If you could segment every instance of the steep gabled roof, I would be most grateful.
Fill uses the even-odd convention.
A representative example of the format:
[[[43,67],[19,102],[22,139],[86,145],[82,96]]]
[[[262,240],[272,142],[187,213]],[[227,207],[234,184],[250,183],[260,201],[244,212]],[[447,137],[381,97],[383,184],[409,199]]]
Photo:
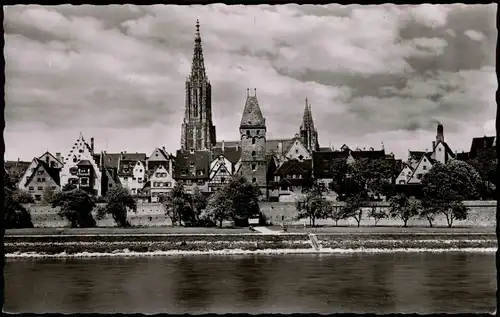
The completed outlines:
[[[88,160],[84,160],[86,159],[79,161],[77,164],[77,166],[92,166],[91,162]]]
[[[424,158],[428,160],[431,164],[432,165],[434,165],[436,162],[436,160],[432,159],[430,154],[426,153],[420,157],[420,159],[417,164],[415,168],[413,169],[409,166],[412,171],[411,178],[410,176],[409,180],[413,179],[413,178],[415,174],[417,170],[418,172],[419,167],[422,163]]]
[[[485,148],[489,148],[494,147],[495,141],[495,136],[485,136],[483,137],[479,137],[473,138],[471,145],[470,153],[474,154],[473,155],[477,154],[478,151]]]
[[[316,178],[331,178],[331,173],[330,169],[333,163],[338,160],[346,160],[349,155],[349,151],[333,151],[329,152],[313,152],[312,157],[314,174]]]
[[[61,160],[58,159],[48,151],[46,151],[46,152],[42,154],[42,155],[38,157],[39,159],[45,155],[47,154],[51,157],[56,161],[60,163],[62,165],[64,165],[62,161],[61,163]]]
[[[247,96],[247,98],[242,116],[241,122],[240,124],[240,128],[251,127],[265,127],[265,119],[262,114],[258,101],[256,96]]]
[[[308,172],[312,170],[312,161],[310,160],[299,161],[297,160],[290,160],[286,161],[278,168],[274,174],[276,175],[280,175],[285,176],[292,171],[296,171],[300,173]]]
[[[378,159],[385,158],[385,150],[369,150],[367,151],[363,150],[360,150],[356,151],[351,151],[351,154],[354,159],[368,158],[369,159]]]
[[[174,173],[174,178],[179,179],[208,179],[209,175],[210,166],[211,160],[211,153],[208,151],[197,151],[191,152],[178,150],[176,156],[175,164],[176,166]],[[203,171],[203,176],[195,175],[191,175],[191,163],[196,168],[194,169]],[[182,170],[186,169],[188,170],[188,175],[182,175]]]
[[[6,172],[13,181],[17,182],[23,175],[29,167],[31,164],[31,162],[19,161],[5,161],[4,163],[4,167]]]
[[[37,158],[35,158],[36,162],[37,162],[37,166],[33,172],[27,180],[25,184],[25,186],[29,186],[27,185],[32,181],[36,174],[40,169],[44,169],[47,173],[59,187],[60,183],[60,178],[59,169],[53,168],[52,168],[45,162]]]
[[[233,164],[237,163],[241,156],[241,148],[229,147],[224,147],[224,151],[220,148],[215,148],[213,149],[213,153],[212,160],[213,160],[221,155],[223,156]]]

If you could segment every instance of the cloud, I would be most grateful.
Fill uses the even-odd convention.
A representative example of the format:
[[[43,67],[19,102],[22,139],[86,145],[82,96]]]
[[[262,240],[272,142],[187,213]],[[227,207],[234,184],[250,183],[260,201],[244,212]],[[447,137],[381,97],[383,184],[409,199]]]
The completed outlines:
[[[473,30],[468,30],[463,33],[471,39],[475,41],[480,41],[484,39],[485,37],[483,33]]]
[[[268,121],[268,137],[290,137],[299,131],[306,96],[310,100],[322,145],[366,141],[376,146],[384,139],[386,147],[400,155],[405,155],[400,146],[419,146],[419,138],[435,133],[434,120],[442,120],[448,133],[456,133],[459,146],[466,148],[473,133],[483,134],[483,126],[494,114],[494,92],[497,85],[493,70],[496,33],[491,6],[432,5],[410,6],[381,5],[377,6],[301,6],[293,4],[282,6],[229,6],[216,4],[208,6],[56,6],[13,6],[5,8],[6,112],[7,127],[5,131],[7,157],[29,159],[47,148],[64,153],[81,130],[87,138],[95,136],[97,148],[108,149],[149,152],[155,147],[164,145],[173,153],[180,145],[180,126],[184,112],[184,81],[190,72],[195,20],[200,19],[207,75],[212,84],[213,113],[218,139],[238,139],[238,127],[248,88],[256,88],[262,110]],[[469,29],[485,35],[480,46],[474,45],[466,34]]]

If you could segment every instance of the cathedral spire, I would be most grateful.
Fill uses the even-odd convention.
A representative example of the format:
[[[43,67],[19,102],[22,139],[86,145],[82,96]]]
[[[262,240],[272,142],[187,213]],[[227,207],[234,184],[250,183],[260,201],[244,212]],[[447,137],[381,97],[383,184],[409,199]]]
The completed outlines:
[[[196,22],[196,28],[194,48],[192,64],[191,73],[191,77],[194,79],[205,79],[206,77],[205,70],[203,53],[201,41],[200,28],[199,19]]]
[[[305,102],[305,107],[304,111],[302,124],[300,128],[300,130],[307,130],[311,129],[314,130],[314,123],[312,117],[312,113],[310,105],[308,102],[308,100],[306,97]]]

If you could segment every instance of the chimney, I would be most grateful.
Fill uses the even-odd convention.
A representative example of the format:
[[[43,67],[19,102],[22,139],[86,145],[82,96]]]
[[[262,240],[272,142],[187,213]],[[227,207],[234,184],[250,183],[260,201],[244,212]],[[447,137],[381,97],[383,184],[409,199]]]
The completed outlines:
[[[434,150],[436,145],[436,141],[432,141],[432,149]]]
[[[173,167],[172,160],[173,159],[169,158],[169,172],[172,177],[173,177]]]
[[[436,139],[436,143],[440,142],[444,142],[444,129],[442,124],[440,122],[437,126],[437,132]]]
[[[225,147],[224,140],[222,140],[221,145],[222,152],[224,152]]]
[[[94,139],[92,136],[90,140],[91,144],[90,146],[91,148],[91,154],[94,154]]]
[[[60,152],[56,152],[56,159],[60,162],[62,162],[61,157],[61,153]]]

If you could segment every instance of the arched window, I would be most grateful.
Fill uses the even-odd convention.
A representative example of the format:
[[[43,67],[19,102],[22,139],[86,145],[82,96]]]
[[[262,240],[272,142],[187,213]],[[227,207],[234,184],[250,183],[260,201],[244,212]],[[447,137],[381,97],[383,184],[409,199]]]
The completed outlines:
[[[256,137],[252,138],[252,144],[255,144],[256,142],[256,138],[254,138]]]
[[[251,153],[252,157],[255,157],[256,153],[256,151],[252,151]]]

